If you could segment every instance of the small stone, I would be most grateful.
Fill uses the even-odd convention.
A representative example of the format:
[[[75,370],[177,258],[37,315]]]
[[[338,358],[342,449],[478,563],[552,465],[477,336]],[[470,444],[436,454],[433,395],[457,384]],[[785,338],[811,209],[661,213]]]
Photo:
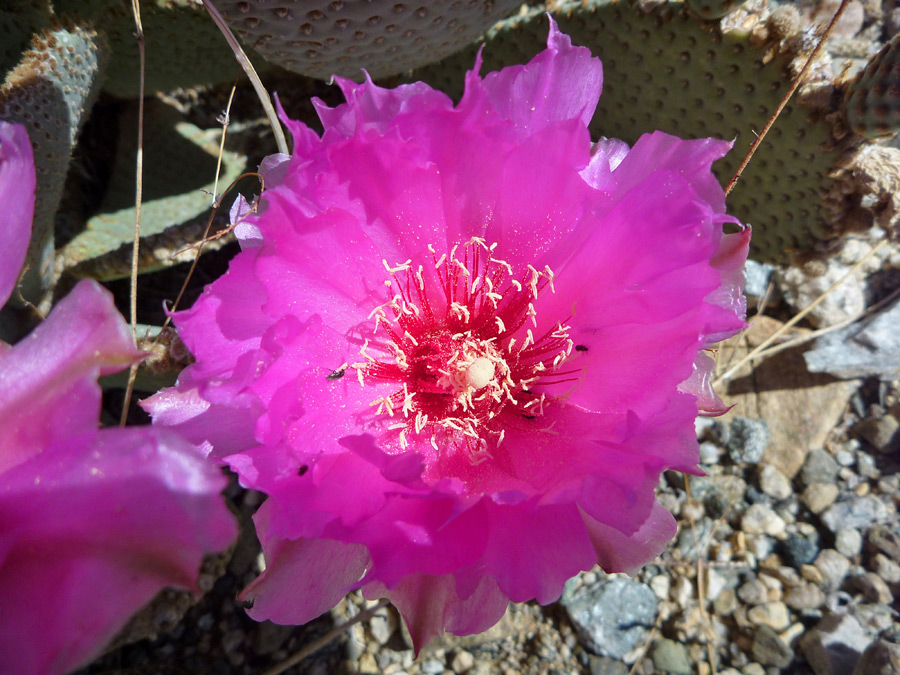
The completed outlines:
[[[741,521],[741,527],[744,532],[748,534],[766,534],[772,536],[779,536],[785,534],[785,521],[767,506],[762,504],[752,504],[745,512]]]
[[[779,633],[779,637],[783,640],[785,644],[790,645],[794,640],[805,632],[806,628],[802,622],[796,622],[790,626],[783,632]]]
[[[850,563],[848,559],[837,551],[833,549],[826,549],[821,551],[814,563],[815,567],[820,571],[826,589],[836,589],[840,587],[850,568]]]
[[[761,263],[747,258],[744,268],[745,282],[745,287],[744,291],[747,296],[758,298],[762,298],[766,293],[772,276],[775,269],[773,265],[769,263]]]
[[[678,675],[692,675],[693,668],[685,645],[670,639],[660,639],[653,646],[651,656],[656,672]]]
[[[589,654],[589,666],[591,675],[628,675],[629,669],[627,665],[620,660]]]
[[[654,625],[657,612],[657,600],[653,591],[646,585],[630,579],[616,577],[605,581],[595,587],[579,589],[565,604],[571,620],[588,649],[597,654],[620,659],[647,639],[649,628]]]
[[[767,424],[762,420],[743,417],[735,417],[730,426],[730,437],[726,447],[733,462],[747,464],[757,464],[761,459],[770,439],[770,434]]]
[[[651,578],[648,584],[658,599],[662,601],[668,599],[669,592],[671,584],[668,576],[660,574]]]
[[[822,522],[833,532],[846,528],[866,528],[878,522],[886,520],[889,516],[887,508],[881,500],[874,496],[858,497],[854,496],[845,501],[836,503],[823,512],[821,516]]]
[[[873,571],[881,577],[886,582],[892,584],[900,583],[900,566],[894,561],[890,559],[882,553],[878,553],[873,557],[871,565]]]
[[[717,464],[722,451],[716,444],[709,442],[704,442],[699,445],[700,464],[708,465]]]
[[[854,670],[852,675],[900,675],[900,645],[881,640],[870,644],[863,653]]]
[[[814,514],[819,514],[832,504],[833,504],[839,493],[839,489],[837,485],[833,484],[813,483],[806,487],[801,496],[801,499],[805,506]]]
[[[671,590],[671,596],[674,602],[682,609],[688,605],[693,596],[693,587],[689,579],[683,576],[678,576],[672,585]]]
[[[784,599],[785,603],[791,608],[798,611],[806,611],[820,608],[825,604],[826,598],[825,594],[819,586],[810,582],[805,582],[787,591]]]
[[[861,553],[863,541],[862,536],[857,529],[847,528],[843,528],[837,532],[835,543],[836,550],[849,558],[853,558]]]
[[[801,536],[797,535],[787,537],[782,543],[781,548],[786,562],[796,568],[800,568],[802,565],[812,563],[818,554],[819,550],[819,535],[814,529],[808,536]]]
[[[893,595],[884,580],[874,572],[867,572],[865,574],[853,577],[848,581],[848,585],[862,595],[867,602],[888,605],[893,602]]]
[[[713,604],[716,614],[720,616],[727,616],[731,614],[737,609],[738,605],[736,594],[733,589],[724,589],[715,600]]]
[[[801,483],[808,486],[814,483],[819,483],[830,484],[835,482],[840,467],[832,455],[823,449],[818,448],[810,451],[805,460],[799,475]]]
[[[870,643],[858,621],[848,614],[832,614],[823,618],[815,628],[807,632],[800,640],[800,647],[807,661],[816,675],[844,675],[852,673],[861,654]]]
[[[790,615],[787,606],[782,602],[768,602],[763,604],[750,608],[747,615],[749,620],[756,625],[766,625],[776,631],[780,631],[785,629],[791,624]]]
[[[766,625],[759,625],[754,632],[754,638],[750,653],[752,659],[761,664],[778,668],[785,668],[794,660],[794,654],[788,643],[781,639],[773,628]]]
[[[427,659],[420,664],[421,671],[427,675],[440,675],[445,671],[445,667],[443,663],[436,659]]]
[[[867,537],[870,544],[877,549],[881,551],[887,556],[895,561],[900,560],[900,532],[896,529],[896,525],[892,526],[882,525],[873,527],[868,533]]]
[[[706,569],[706,599],[709,601],[714,601],[726,587],[728,583],[728,579],[723,575],[718,572],[712,566]]]
[[[471,669],[475,664],[475,658],[473,654],[465,650],[461,650],[456,652],[452,660],[451,665],[452,670],[456,673],[463,673]]]
[[[778,500],[788,499],[793,493],[790,481],[787,476],[771,464],[761,464],[759,472],[759,480],[760,488],[764,493],[769,495]]]
[[[768,601],[768,589],[764,583],[758,579],[754,578],[746,582],[739,587],[737,591],[737,595],[745,604],[752,605],[759,605]]]

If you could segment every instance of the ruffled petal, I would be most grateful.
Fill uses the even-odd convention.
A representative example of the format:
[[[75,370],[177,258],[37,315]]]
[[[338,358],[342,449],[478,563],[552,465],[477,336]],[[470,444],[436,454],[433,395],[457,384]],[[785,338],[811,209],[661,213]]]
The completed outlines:
[[[24,125],[0,121],[0,202],[3,206],[3,216],[0,220],[0,270],[0,308],[9,299],[20,275],[30,241],[35,199],[36,180],[32,147]]]

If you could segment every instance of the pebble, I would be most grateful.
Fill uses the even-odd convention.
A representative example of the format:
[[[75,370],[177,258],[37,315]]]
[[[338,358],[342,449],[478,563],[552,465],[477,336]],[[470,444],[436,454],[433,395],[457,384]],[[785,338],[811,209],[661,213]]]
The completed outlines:
[[[753,504],[745,511],[741,521],[741,527],[744,532],[750,534],[766,534],[772,536],[777,536],[784,535],[785,531],[785,521],[769,507],[763,504]]]
[[[738,597],[747,605],[759,605],[768,601],[768,588],[757,577],[746,582],[738,588],[737,593]]]
[[[647,639],[649,628],[654,624],[657,612],[657,598],[649,586],[630,579],[617,577],[607,580],[596,586],[579,590],[566,603],[568,614],[587,647],[596,654],[620,659]]]
[[[833,549],[826,549],[821,551],[813,565],[818,569],[822,576],[823,582],[827,589],[836,589],[840,587],[850,568],[850,563],[848,559],[837,551]]]
[[[900,560],[900,532],[895,528],[899,527],[896,524],[892,526],[882,525],[874,527],[869,531],[867,537],[870,544],[890,558],[894,560]]]
[[[873,603],[879,603],[887,605],[893,602],[893,595],[884,580],[874,572],[868,572],[864,574],[852,577],[847,584],[861,594],[866,601]]]
[[[840,466],[831,454],[821,448],[817,448],[810,451],[800,470],[799,477],[802,484],[807,486],[816,483],[820,483],[829,484],[834,482],[837,476]]]
[[[825,594],[819,586],[814,583],[809,582],[805,582],[790,589],[785,596],[784,601],[791,608],[798,611],[806,611],[820,608],[825,604],[826,598]]]
[[[716,444],[709,442],[704,442],[699,445],[699,451],[700,463],[703,464],[709,465],[718,463],[719,457],[722,451]]]
[[[762,420],[737,416],[733,419],[730,426],[730,437],[726,446],[732,461],[738,464],[755,464],[759,463],[770,440],[770,434],[767,423]]]
[[[436,659],[427,659],[420,664],[421,671],[427,675],[440,675],[445,671],[445,667],[443,663]]]
[[[882,553],[877,553],[873,558],[871,564],[872,570],[882,578],[885,582],[895,584],[900,582],[900,566],[894,561],[890,559]]]
[[[786,629],[791,623],[789,610],[783,602],[769,602],[750,608],[747,615],[749,620],[756,625],[766,625],[776,631],[780,631]]]
[[[782,542],[782,549],[785,561],[795,568],[800,568],[802,565],[812,563],[818,554],[819,550],[819,534],[814,530],[809,536],[801,536],[797,535],[789,537]]]
[[[815,628],[807,632],[800,640],[800,647],[807,661],[816,675],[846,675],[853,672],[861,653],[865,650],[869,643],[858,621],[848,614],[830,614],[822,619]]]
[[[760,625],[754,630],[753,643],[750,650],[750,654],[754,661],[764,665],[779,668],[785,668],[794,660],[794,654],[788,643],[783,640],[772,628],[766,625]]]
[[[653,646],[651,656],[656,672],[667,673],[674,675],[692,675],[693,669],[685,644],[669,639],[660,639]]]
[[[872,496],[859,497],[855,496],[847,500],[834,504],[820,515],[823,522],[833,533],[845,528],[866,528],[876,523],[887,519],[889,515],[887,508],[879,498]]]
[[[787,476],[774,466],[770,464],[761,464],[759,472],[759,482],[760,488],[765,494],[769,495],[778,500],[788,499],[793,493],[791,483]]]
[[[766,292],[775,269],[773,265],[769,263],[761,263],[747,258],[744,266],[745,284],[744,291],[747,296],[762,298]]]
[[[456,652],[451,663],[452,670],[457,673],[462,673],[471,669],[475,664],[475,658],[473,654],[465,650],[461,650]]]
[[[659,574],[650,579],[648,583],[651,589],[659,600],[666,600],[668,597],[671,584],[668,576],[661,574]]]
[[[817,327],[830,326],[859,316],[865,310],[865,296],[862,282],[857,275],[852,275],[834,289],[830,288],[845,275],[850,268],[833,259],[827,262],[824,270],[819,270],[819,274],[807,273],[811,270],[798,267],[791,267],[784,270],[779,275],[779,284],[788,302],[798,309],[809,306],[827,291],[831,290],[819,304],[812,308],[806,317]],[[834,333],[824,335],[820,340],[834,334]]]
[[[810,511],[815,514],[819,514],[828,507],[833,504],[839,493],[839,489],[837,485],[833,484],[817,483],[811,483],[806,487],[801,495],[801,500]]]
[[[863,541],[862,535],[857,529],[849,528],[843,528],[838,531],[835,540],[835,547],[838,552],[849,558],[853,558],[857,556],[861,553]]]
[[[724,589],[715,600],[713,605],[717,615],[722,616],[730,616],[738,607],[736,592],[732,589]]]
[[[853,675],[900,675],[900,645],[881,640],[873,643],[866,648],[853,671]]]

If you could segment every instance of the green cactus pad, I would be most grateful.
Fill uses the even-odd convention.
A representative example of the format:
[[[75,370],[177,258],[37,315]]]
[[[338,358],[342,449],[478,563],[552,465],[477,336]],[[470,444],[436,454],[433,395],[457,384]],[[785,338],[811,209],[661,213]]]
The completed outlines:
[[[845,100],[845,113],[851,127],[855,133],[870,138],[877,138],[891,135],[900,131],[900,34],[883,47],[869,62],[847,89]]]
[[[47,0],[7,0],[3,7],[0,7],[0,73],[5,73],[13,69],[20,61],[23,54],[29,47],[33,35],[49,25],[51,14],[49,5]]]
[[[80,128],[97,94],[99,77],[104,62],[95,32],[75,24],[46,29],[34,37],[20,64],[8,74],[0,92],[0,120],[23,123],[27,127],[34,151],[37,180],[36,199],[32,239],[26,260],[27,272],[21,284],[22,293],[26,299],[36,303],[53,281],[52,257],[54,242],[53,230],[54,218],[63,190],[70,156]]]
[[[704,19],[718,19],[738,9],[748,1],[746,0],[686,0],[687,6],[700,17]]]
[[[147,93],[167,91],[177,88],[225,82],[236,79],[242,72],[225,40],[202,6],[189,0],[152,0],[141,2],[141,16],[146,50],[145,89]],[[130,3],[113,0],[55,0],[56,12],[87,18],[102,30],[114,55],[107,71],[104,89],[117,96],[132,98],[139,94],[139,53],[135,33],[135,23]]]
[[[172,259],[171,255],[200,240],[210,211],[221,129],[202,130],[184,120],[176,110],[157,101],[147,101],[144,123],[143,194],[141,226],[142,238],[140,271],[149,271],[184,261],[184,257]],[[71,276],[110,280],[130,274],[131,250],[135,221],[135,173],[137,105],[130,104],[121,116],[120,131],[110,184],[98,213],[90,218],[85,229],[73,237],[58,254],[57,266]],[[225,151],[218,189],[222,191],[246,169],[248,159],[239,152]]]
[[[373,78],[388,76],[439,60],[465,47],[489,27],[521,4],[521,0],[436,0],[432,2],[397,0],[370,0],[366,2],[346,0],[308,0],[302,3],[286,3],[281,0],[217,0],[215,4],[243,40],[272,62],[294,72],[326,80],[334,74],[358,79],[362,77],[360,69],[365,68]]]
[[[765,50],[752,46],[748,34],[724,33],[690,16],[680,3],[664,3],[647,12],[624,3],[583,2],[560,4],[553,13],[562,31],[570,35],[574,44],[588,47],[604,64],[603,93],[590,127],[593,137],[617,137],[633,144],[642,133],[660,130],[685,138],[714,137],[736,141],[733,151],[713,168],[724,185],[730,179],[758,130],[762,128],[790,85],[790,56],[776,56],[764,63]],[[838,234],[820,197],[829,185],[829,175],[838,154],[825,148],[830,140],[830,126],[793,101],[787,106],[728,199],[729,211],[754,227],[753,254],[759,260],[784,263],[819,250]],[[546,46],[547,19],[535,11],[502,22],[486,34],[482,72],[526,61]],[[462,71],[473,64],[477,45],[447,60],[412,73],[411,79],[424,79],[458,96],[462,90]]]

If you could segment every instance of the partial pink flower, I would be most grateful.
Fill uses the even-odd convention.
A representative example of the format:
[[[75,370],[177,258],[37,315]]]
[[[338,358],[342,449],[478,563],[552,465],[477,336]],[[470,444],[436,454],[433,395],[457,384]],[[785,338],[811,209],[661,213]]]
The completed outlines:
[[[674,519],[653,497],[661,471],[698,471],[694,420],[700,408],[713,407],[702,350],[744,327],[741,268],[750,232],[724,235],[724,195],[709,168],[731,145],[714,139],[685,141],[659,132],[641,137],[631,150],[619,140],[591,144],[587,127],[601,92],[602,64],[551,24],[547,49],[527,64],[479,77],[477,62],[459,105],[422,83],[388,89],[336,79],[348,102],[333,109],[316,103],[325,130],[321,138],[302,124],[285,119],[294,136],[294,155],[272,158],[264,168],[267,188],[254,214],[239,206],[243,251],[190,310],[175,315],[180,334],[198,361],[183,372],[177,385],[145,402],[157,423],[172,426],[236,470],[243,484],[269,495],[255,519],[267,559],[267,570],[244,592],[252,617],[290,624],[312,620],[356,587],[370,597],[387,596],[403,613],[417,649],[445,630],[461,635],[485,630],[501,617],[509,601],[554,601],[569,577],[598,563],[609,571],[633,571],[657,555],[675,531]]]
[[[0,202],[2,209],[0,220],[0,301],[1,308],[11,296],[24,262],[30,239],[35,199],[35,171],[32,147],[24,125],[0,121]]]
[[[203,555],[227,548],[237,528],[220,495],[227,480],[196,448],[167,429],[146,427],[97,430],[101,396],[97,376],[116,372],[141,359],[144,354],[134,348],[128,328],[114,306],[110,294],[94,282],[84,281],[62,300],[32,334],[14,346],[0,350],[0,532],[0,652],[5,673],[65,673],[94,659],[128,619],[166,585],[194,590]]]

